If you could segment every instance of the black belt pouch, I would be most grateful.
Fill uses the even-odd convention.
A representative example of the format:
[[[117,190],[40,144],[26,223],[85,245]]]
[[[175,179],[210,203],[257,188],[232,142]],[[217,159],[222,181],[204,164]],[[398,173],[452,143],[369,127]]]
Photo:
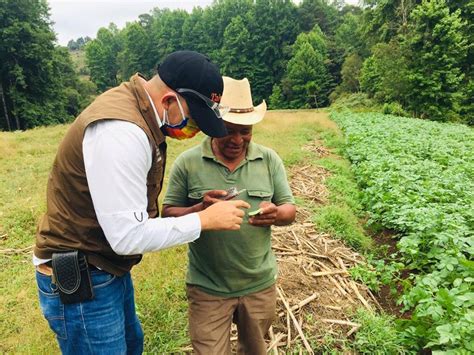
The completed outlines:
[[[93,291],[89,267],[85,255],[76,250],[76,251],[57,253],[53,253],[52,258],[52,263],[53,273],[59,292],[61,300],[63,304],[71,304],[93,299],[94,296]]]

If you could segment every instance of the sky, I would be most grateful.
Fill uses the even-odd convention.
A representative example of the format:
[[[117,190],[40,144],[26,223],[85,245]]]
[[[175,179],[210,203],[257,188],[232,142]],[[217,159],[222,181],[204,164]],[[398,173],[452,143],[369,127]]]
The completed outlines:
[[[106,27],[113,21],[120,29],[128,22],[136,21],[139,15],[147,13],[155,7],[175,9],[184,9],[190,12],[194,6],[199,6],[204,7],[211,4],[212,0],[117,0],[48,0],[54,30],[57,35],[59,45],[66,45],[69,40],[87,36],[94,38],[97,32],[100,27]],[[346,3],[356,4],[358,0],[346,0]]]
[[[177,0],[173,1],[167,0],[100,0],[48,0],[50,8],[51,19],[53,22],[53,28],[57,35],[58,43],[62,45],[66,45],[70,39],[74,39],[87,36],[94,38],[97,32],[100,27],[106,27],[113,21],[120,29],[128,22],[136,21],[140,14],[147,13],[155,7],[175,9],[179,8],[191,11],[193,7],[198,6],[204,7],[211,4],[213,0]]]

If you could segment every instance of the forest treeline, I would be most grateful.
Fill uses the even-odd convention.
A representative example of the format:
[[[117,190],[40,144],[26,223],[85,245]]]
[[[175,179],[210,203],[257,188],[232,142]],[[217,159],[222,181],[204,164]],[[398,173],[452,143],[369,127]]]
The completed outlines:
[[[271,108],[306,108],[323,107],[352,95],[354,100],[367,100],[384,106],[389,112],[441,121],[458,121],[474,125],[473,37],[474,2],[470,0],[365,0],[361,7],[346,5],[343,1],[303,0],[298,3],[282,0],[217,0],[207,8],[195,7],[192,12],[156,8],[120,29],[114,24],[99,29],[95,39],[69,42],[70,46],[85,49],[90,82],[79,79],[73,68],[67,49],[56,45],[45,0],[0,0],[0,57],[2,65],[0,75],[0,126],[4,129],[20,129],[69,121],[96,94],[127,80],[137,71],[151,77],[162,58],[171,52],[184,49],[195,50],[206,54],[221,67],[222,73],[237,78],[247,77],[251,82],[255,101],[267,100]]]
[[[72,120],[81,108],[90,100],[90,96],[96,93],[95,86],[89,81],[80,80],[74,68],[70,54],[67,48],[56,45],[56,36],[52,29],[47,1],[42,0],[0,0],[0,130],[28,129],[36,126],[63,123]]]

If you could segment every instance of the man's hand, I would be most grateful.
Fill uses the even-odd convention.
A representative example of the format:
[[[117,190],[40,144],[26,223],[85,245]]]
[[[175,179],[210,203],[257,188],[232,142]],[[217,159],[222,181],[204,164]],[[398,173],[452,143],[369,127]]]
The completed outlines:
[[[212,190],[207,192],[206,192],[203,197],[202,206],[202,210],[206,209],[210,206],[218,202],[221,202],[223,197],[225,197],[228,193],[224,190]]]
[[[201,222],[201,230],[239,230],[245,213],[239,208],[250,208],[250,206],[247,202],[240,200],[234,201],[220,201],[212,205],[200,212],[198,212]]]
[[[256,226],[270,226],[276,223],[278,212],[278,207],[274,204],[265,200],[264,202],[260,203],[259,207],[261,208],[261,212],[254,216],[249,218],[249,224]]]

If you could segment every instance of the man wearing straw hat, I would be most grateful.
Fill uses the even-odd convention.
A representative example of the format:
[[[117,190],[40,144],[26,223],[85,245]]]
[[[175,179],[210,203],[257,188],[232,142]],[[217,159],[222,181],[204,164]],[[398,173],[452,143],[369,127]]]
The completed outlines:
[[[246,201],[252,206],[239,231],[202,232],[200,238],[189,245],[189,264],[186,281],[189,306],[189,324],[192,344],[196,354],[230,354],[230,332],[232,320],[238,326],[238,354],[266,354],[266,347],[264,338],[275,316],[277,265],[271,249],[271,225],[286,225],[294,222],[296,210],[282,161],[273,150],[251,142],[253,125],[261,121],[266,113],[266,102],[254,107],[252,102],[250,85],[247,79],[240,80],[224,77],[224,90],[221,102],[231,110],[223,116],[228,133],[224,138],[206,138],[202,144],[181,154],[173,165],[170,180],[170,185],[164,201],[163,216],[181,216],[206,209],[210,205],[229,197],[228,188],[237,188],[241,192],[238,198]]]

